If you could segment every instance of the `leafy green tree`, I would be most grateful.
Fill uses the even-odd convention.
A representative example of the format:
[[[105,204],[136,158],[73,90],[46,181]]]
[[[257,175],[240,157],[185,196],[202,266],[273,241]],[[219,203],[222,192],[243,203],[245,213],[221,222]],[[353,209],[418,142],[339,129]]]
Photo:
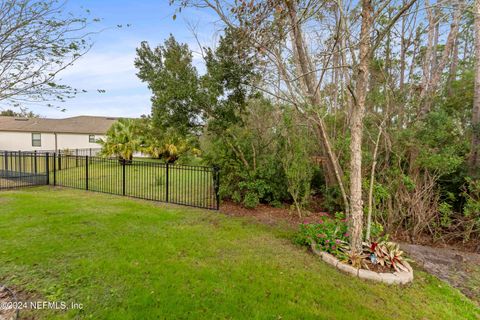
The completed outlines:
[[[40,117],[39,115],[32,112],[33,111],[28,111],[28,110],[24,108],[20,108],[20,111],[15,111],[11,109],[4,110],[0,112],[0,116],[20,117],[29,118],[36,118]]]
[[[305,138],[308,134],[308,128],[306,128],[292,110],[286,110],[283,118],[283,122],[280,129],[278,159],[284,170],[287,183],[287,189],[293,201],[295,207],[299,216],[302,216],[302,212],[310,198],[311,188],[311,184],[313,176],[313,168],[311,160],[312,150],[312,143]]]
[[[140,128],[139,121],[134,119],[120,119],[113,124],[107,132],[105,140],[99,139],[99,142],[102,146],[101,154],[105,156],[115,156],[122,160],[127,160],[127,164],[131,162],[133,158],[133,154],[138,151],[141,151],[142,143],[142,138]]]
[[[152,99],[152,118],[154,130],[164,132],[169,128],[174,128],[181,135],[198,134],[204,115],[204,106],[200,95],[198,74],[196,69],[192,64],[192,53],[186,44],[179,44],[171,34],[164,44],[152,49],[147,42],[142,42],[137,50],[137,56],[135,60],[135,66],[139,69],[137,76],[148,85],[153,94]]]
[[[197,155],[199,154],[199,150],[194,147],[197,145],[195,137],[189,136],[184,136],[180,134],[173,128],[168,128],[163,131],[154,130],[153,124],[150,118],[142,119],[140,136],[141,134],[143,141],[141,152],[156,159],[163,159],[171,164],[180,158],[182,156],[190,151]]]
[[[251,46],[247,38],[244,37],[241,29],[226,28],[224,34],[220,38],[217,48],[214,50],[210,48],[205,48],[205,59],[207,70],[206,74],[201,79],[201,86],[206,97],[207,104],[209,107],[208,113],[210,117],[209,122],[209,131],[215,130],[220,131],[226,129],[231,125],[235,125],[241,123],[242,117],[246,110],[247,100],[258,95],[254,85],[259,78],[255,71],[255,66],[256,60],[252,52]]]

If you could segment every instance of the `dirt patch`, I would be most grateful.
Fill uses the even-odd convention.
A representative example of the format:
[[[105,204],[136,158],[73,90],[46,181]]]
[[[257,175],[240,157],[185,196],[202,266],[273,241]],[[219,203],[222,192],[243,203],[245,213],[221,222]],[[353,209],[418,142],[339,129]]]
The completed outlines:
[[[18,300],[14,291],[4,286],[0,286],[0,320],[12,320],[17,319],[18,312],[15,308],[15,304],[16,304]]]
[[[480,304],[480,254],[465,252],[448,248],[440,248],[427,246],[402,243],[401,248],[408,253],[411,258],[420,266],[428,272],[457,288],[473,300]]]
[[[240,205],[227,201],[222,203],[220,210],[223,213],[230,216],[250,217],[262,223],[270,225],[275,225],[281,223],[287,224],[293,227],[297,227],[300,223],[313,223],[318,222],[325,216],[329,214],[321,211],[316,212],[312,212],[305,216],[299,217],[296,211],[289,210],[288,208],[277,208],[262,204],[253,209],[246,209]]]
[[[466,242],[459,240],[455,241],[455,240],[446,241],[442,239],[433,239],[431,235],[425,234],[421,235],[417,237],[413,238],[409,235],[407,231],[403,230],[397,230],[397,232],[391,235],[393,240],[398,241],[396,242],[412,243],[420,245],[438,248],[450,249],[455,250],[459,250],[463,252],[467,252],[480,253],[480,241],[474,239]]]
[[[5,286],[0,284],[0,306],[3,306],[0,309],[0,320],[13,320],[17,319],[28,320],[34,320],[35,318],[31,313],[26,305],[30,301],[34,301],[38,300],[38,295],[21,289],[15,286]],[[17,311],[16,305],[21,304]]]

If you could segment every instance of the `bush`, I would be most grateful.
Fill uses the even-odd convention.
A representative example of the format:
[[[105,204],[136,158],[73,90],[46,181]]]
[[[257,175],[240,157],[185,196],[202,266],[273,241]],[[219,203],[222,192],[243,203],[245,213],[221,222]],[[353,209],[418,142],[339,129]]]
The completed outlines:
[[[278,155],[277,132],[278,121],[272,117],[273,106],[267,101],[263,100],[251,101],[251,111],[247,114],[243,115],[240,123],[231,125],[218,131],[214,124],[209,123],[205,132],[200,141],[203,154],[206,163],[221,166],[221,180],[220,195],[250,208],[254,207],[260,203],[278,204],[280,202],[290,201],[291,198],[288,193],[286,176]]]
[[[346,219],[344,219],[343,214],[336,214],[335,218],[327,216],[317,223],[305,223],[300,226],[300,230],[296,238],[296,243],[306,245],[311,245],[313,240],[318,246],[320,250],[330,253],[338,257],[343,257],[345,254],[345,249],[347,245],[348,237]]]
[[[256,207],[259,204],[260,200],[258,196],[255,192],[247,192],[243,200],[243,206],[244,204],[245,208],[252,209]]]

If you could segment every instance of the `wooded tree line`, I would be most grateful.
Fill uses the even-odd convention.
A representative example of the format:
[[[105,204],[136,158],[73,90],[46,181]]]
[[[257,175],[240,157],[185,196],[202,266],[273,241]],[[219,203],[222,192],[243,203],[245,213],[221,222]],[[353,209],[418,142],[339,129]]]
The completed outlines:
[[[261,202],[292,201],[300,214],[312,201],[312,194],[320,194],[328,210],[345,212],[350,222],[351,247],[360,250],[362,238],[369,238],[371,220],[379,221],[390,233],[405,229],[413,240],[425,234],[449,241],[478,239],[480,235],[480,94],[480,42],[479,2],[463,1],[398,0],[394,1],[256,0],[223,1],[219,0],[173,0],[177,8],[192,7],[211,9],[223,23],[224,33],[216,48],[204,48],[202,53],[207,71],[201,76],[192,65],[192,54],[188,47],[177,43],[172,36],[163,46],[152,49],[145,42],[138,50],[137,66],[140,78],[148,83],[153,92],[153,121],[159,132],[172,128],[181,128],[182,135],[195,136],[206,160],[221,165],[225,176],[222,194],[251,207]]]

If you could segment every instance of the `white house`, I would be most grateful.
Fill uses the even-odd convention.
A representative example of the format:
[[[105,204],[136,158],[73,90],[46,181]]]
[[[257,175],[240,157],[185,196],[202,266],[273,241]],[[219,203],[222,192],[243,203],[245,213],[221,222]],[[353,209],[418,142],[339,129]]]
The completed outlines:
[[[119,118],[90,116],[80,116],[62,119],[30,118],[23,118],[0,116],[0,150],[19,151],[32,151],[36,150],[40,151],[45,150],[51,151],[83,149],[96,149],[102,147],[96,141],[101,138],[104,138],[109,127]]]

